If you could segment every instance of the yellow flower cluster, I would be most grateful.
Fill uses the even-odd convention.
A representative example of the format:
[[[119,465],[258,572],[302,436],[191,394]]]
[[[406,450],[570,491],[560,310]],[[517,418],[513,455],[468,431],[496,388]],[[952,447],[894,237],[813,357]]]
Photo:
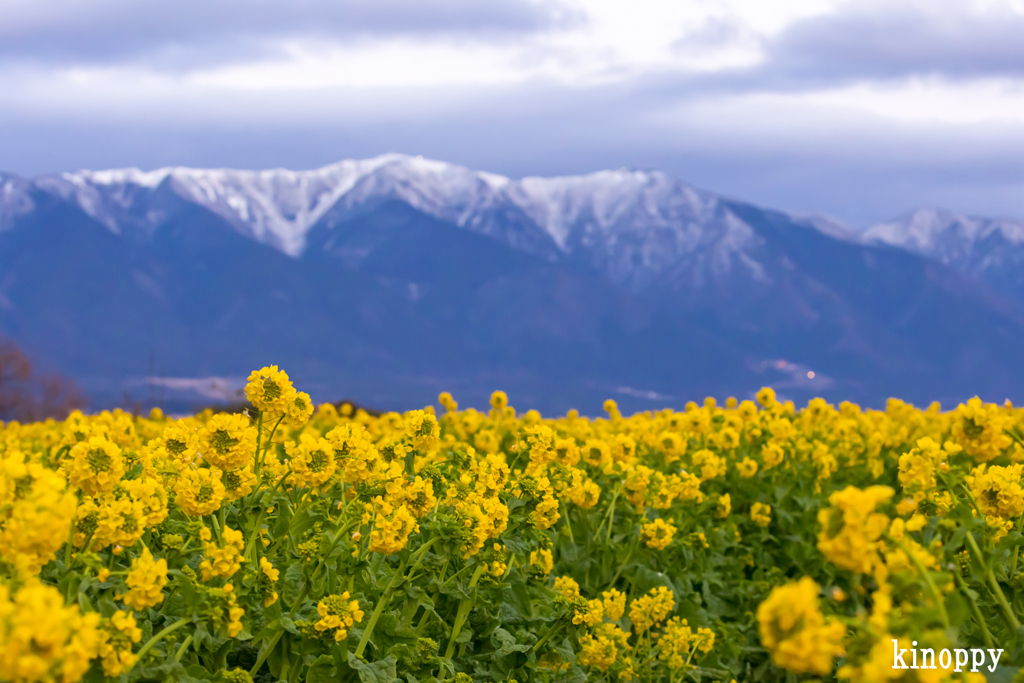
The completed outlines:
[[[891,488],[883,486],[873,486],[863,490],[850,486],[841,491],[833,493],[829,500],[831,507],[820,511],[818,519],[822,529],[818,538],[818,549],[832,562],[843,569],[869,574],[879,561],[878,551],[880,546],[878,540],[889,524],[889,515],[873,512],[878,505],[890,499],[895,494]]]
[[[759,605],[757,612],[761,642],[768,649],[777,665],[795,673],[827,674],[832,670],[834,658],[844,653],[842,642],[846,629],[839,621],[824,618],[820,610],[818,599],[820,588],[811,577],[803,577],[801,581],[774,588],[768,598]]]
[[[317,604],[317,611],[320,618],[315,624],[315,629],[319,632],[334,631],[333,635],[334,641],[339,642],[347,638],[348,630],[356,623],[361,622],[364,615],[363,611],[359,609],[359,602],[351,598],[350,594],[346,591],[339,595],[331,595]]]
[[[213,542],[210,530],[204,526],[200,534],[204,546],[206,557],[199,565],[199,569],[202,573],[203,581],[209,581],[212,577],[230,578],[240,569],[243,561],[244,540],[241,532],[230,528],[223,528],[221,545]]]
[[[7,453],[0,462],[0,557],[14,561],[22,572],[28,575],[35,575],[45,563],[50,561],[66,539],[68,529],[75,514],[77,501],[73,493],[66,490],[65,478],[19,451]]]
[[[0,583],[0,678],[17,683],[27,683],[37,681],[58,681],[62,683],[73,683],[81,679],[89,668],[91,660],[99,654],[102,636],[99,614],[93,612],[82,614],[77,605],[65,606],[63,598],[56,588],[32,581],[12,593],[6,585]]]
[[[641,534],[645,540],[647,547],[662,550],[670,544],[674,535],[677,530],[677,527],[660,518],[643,525],[641,529]]]
[[[101,659],[104,674],[110,677],[117,677],[132,667],[138,659],[132,652],[133,644],[141,641],[142,633],[131,613],[118,610],[108,619],[104,620],[100,634],[99,655]]]
[[[638,634],[654,628],[664,621],[674,608],[675,604],[673,593],[665,586],[659,586],[648,593],[630,603],[629,618]]]
[[[751,507],[751,511],[750,515],[753,522],[762,527],[767,527],[771,522],[771,506],[757,502],[755,502]]]
[[[140,556],[132,561],[131,566],[126,579],[126,583],[130,590],[124,597],[125,604],[137,611],[159,604],[163,599],[162,591],[167,582],[168,565],[165,559],[154,560],[150,550],[146,547]]]
[[[0,669],[14,680],[75,682],[86,675],[116,677],[165,657],[200,665],[198,640],[241,637],[296,679],[326,675],[327,659],[297,654],[294,628],[316,649],[344,639],[363,616],[359,603],[382,605],[365,627],[423,634],[423,654],[409,637],[403,661],[418,681],[435,676],[440,652],[445,665],[470,670],[458,657],[501,645],[509,653],[535,646],[540,678],[561,675],[666,681],[695,673],[726,680],[725,671],[743,671],[757,630],[776,667],[826,677],[844,650],[851,681],[872,681],[883,638],[938,640],[959,622],[992,611],[988,635],[1013,636],[1017,594],[1001,603],[999,591],[1015,590],[1013,545],[994,545],[1024,522],[1024,410],[972,401],[946,413],[891,400],[883,411],[813,399],[802,411],[763,389],[753,401],[727,400],[626,416],[609,400],[606,418],[543,418],[537,411],[516,412],[502,391],[492,394],[489,410],[460,409],[450,394],[439,397],[443,415],[432,408],[374,416],[348,405],[314,407],[281,370],[270,366],[252,374],[245,390],[256,411],[169,418],[155,410],[146,419],[117,411],[29,425],[0,424]],[[462,647],[478,623],[502,622],[498,610],[531,612],[549,633],[530,633],[520,620],[487,643]],[[834,564],[816,576],[833,600],[823,613],[814,579],[772,588],[797,572],[819,571],[824,561]],[[368,662],[383,650],[369,635],[356,655]],[[29,619],[46,611],[74,628],[61,630]],[[152,647],[135,645],[171,626],[177,633]],[[966,641],[986,631],[973,624],[956,637]],[[578,643],[575,660],[565,655],[563,642]]]
[[[314,408],[308,394],[296,391],[286,373],[273,366],[250,373],[245,390],[246,396],[259,412],[283,419],[287,419],[297,424],[302,424],[312,415]]]
[[[670,669],[677,671],[686,668],[695,650],[707,654],[714,648],[715,634],[708,628],[698,628],[695,633],[688,624],[687,620],[674,617],[666,623],[664,632],[659,641],[659,659],[666,662]]]

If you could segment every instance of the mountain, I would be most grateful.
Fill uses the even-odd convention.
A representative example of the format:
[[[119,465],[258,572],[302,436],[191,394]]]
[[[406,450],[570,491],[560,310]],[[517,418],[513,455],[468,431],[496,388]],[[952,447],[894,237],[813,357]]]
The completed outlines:
[[[871,226],[861,234],[865,243],[892,245],[939,261],[961,271],[972,275],[1018,303],[1024,304],[1024,222],[1006,218],[990,218],[960,215],[952,212],[930,208],[920,208],[895,220]]]
[[[592,413],[611,395],[628,410],[677,405],[708,395],[747,397],[766,383],[800,402],[816,394],[880,407],[891,394],[915,401],[957,402],[977,393],[996,400],[1016,395],[1024,365],[1022,308],[958,265],[860,237],[827,220],[772,211],[706,192],[657,172],[620,170],[573,177],[512,179],[418,157],[388,155],[299,172],[187,169],[84,171],[27,178],[0,174],[0,330],[58,369],[79,377],[99,403],[121,400],[123,393],[153,401],[154,387],[201,386],[201,378],[227,378],[236,385],[252,367],[279,363],[319,400],[347,397],[384,409],[420,406],[447,389],[469,405],[482,405],[493,388],[506,389],[516,405],[560,413],[573,406]]]

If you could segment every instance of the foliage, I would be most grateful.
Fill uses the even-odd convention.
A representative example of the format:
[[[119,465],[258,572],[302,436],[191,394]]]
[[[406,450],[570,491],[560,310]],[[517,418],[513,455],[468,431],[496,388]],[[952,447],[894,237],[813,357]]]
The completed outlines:
[[[893,399],[883,412],[814,400],[800,412],[765,388],[755,402],[735,400],[623,417],[609,400],[606,418],[544,419],[534,411],[518,414],[497,391],[488,413],[462,409],[442,393],[443,416],[431,409],[376,416],[326,405],[316,410],[277,367],[253,372],[246,390],[255,417],[209,412],[173,420],[155,410],[147,419],[116,412],[29,424],[7,423],[0,436],[0,679],[19,681],[409,681],[780,681],[813,676],[865,681],[939,681],[979,675],[941,670],[891,670],[892,639],[934,649],[977,646],[1006,649],[1001,665],[1018,668],[1024,656],[1020,625],[1024,579],[1018,569],[1024,508],[1022,411],[972,400],[950,412],[919,410]]]

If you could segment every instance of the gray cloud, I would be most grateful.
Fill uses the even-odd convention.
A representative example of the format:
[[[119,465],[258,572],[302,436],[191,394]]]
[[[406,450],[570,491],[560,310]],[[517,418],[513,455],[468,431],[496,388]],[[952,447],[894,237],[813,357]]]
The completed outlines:
[[[789,211],[828,214],[857,227],[890,218],[919,205],[936,205],[971,214],[1024,216],[1024,129],[1019,126],[986,126],[979,130],[944,124],[904,124],[855,113],[799,109],[773,110],[760,105],[729,103],[715,109],[699,105],[664,111],[664,93],[623,84],[585,90],[533,85],[412,93],[395,90],[386,96],[349,89],[297,94],[288,100],[256,93],[232,95],[238,116],[204,117],[190,104],[168,104],[164,118],[125,111],[94,117],[22,115],[0,109],[0,169],[25,174],[78,169],[135,166],[149,169],[167,165],[250,168],[312,168],[346,158],[363,158],[389,152],[420,154],[512,176],[572,174],[619,167],[656,169],[718,193]]]
[[[178,0],[174,2],[141,2],[137,0],[6,0],[0,4],[0,58],[7,61],[66,65],[128,63],[175,69],[211,63],[235,62],[277,54],[281,39],[332,41],[399,36],[469,37],[498,40],[575,25],[584,19],[556,3],[527,0],[258,0]]]
[[[1005,9],[978,10],[959,0],[931,0],[928,4],[903,0],[888,0],[884,2],[851,2],[833,14],[811,18],[793,24],[765,45],[769,59],[759,71],[765,79],[816,84],[855,80],[894,79],[917,75],[936,75],[952,78],[999,76],[1019,76],[1024,73],[1024,16]]]

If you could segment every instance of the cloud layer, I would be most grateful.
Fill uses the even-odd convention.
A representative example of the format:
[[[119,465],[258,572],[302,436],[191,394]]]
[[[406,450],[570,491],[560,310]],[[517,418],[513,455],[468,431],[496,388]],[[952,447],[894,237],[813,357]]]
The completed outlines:
[[[118,165],[315,166],[341,158],[393,151],[421,153],[513,175],[585,172],[603,167],[658,167],[706,187],[782,208],[830,213],[856,225],[927,203],[978,213],[1024,214],[1024,41],[1024,0],[792,0],[776,4],[757,0],[355,0],[180,0],[175,3],[143,3],[124,0],[8,0],[0,8],[0,167],[23,173]]]

